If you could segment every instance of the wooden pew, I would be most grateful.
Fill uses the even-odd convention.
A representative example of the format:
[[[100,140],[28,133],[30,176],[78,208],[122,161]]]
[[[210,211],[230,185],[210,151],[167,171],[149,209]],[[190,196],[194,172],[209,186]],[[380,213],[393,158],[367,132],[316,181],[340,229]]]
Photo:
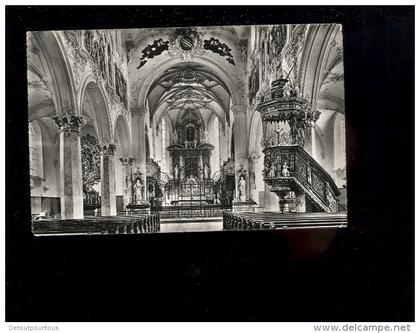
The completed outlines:
[[[253,213],[249,212],[237,213],[229,213],[225,212],[223,215],[223,230],[243,230],[282,229],[327,228],[342,228],[347,226],[347,215],[338,213],[298,213],[284,214],[273,212],[263,212]]]
[[[131,215],[129,216],[95,217],[91,217],[84,219],[73,219],[69,220],[51,219],[46,219],[32,222],[32,230],[34,235],[74,234],[127,234],[150,233],[160,232],[160,219],[159,215],[152,215],[148,216],[144,215]]]

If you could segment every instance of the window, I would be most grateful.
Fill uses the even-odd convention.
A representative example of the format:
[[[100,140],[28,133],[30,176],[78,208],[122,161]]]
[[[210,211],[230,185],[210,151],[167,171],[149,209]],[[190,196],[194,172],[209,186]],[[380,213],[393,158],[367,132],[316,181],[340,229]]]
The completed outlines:
[[[164,119],[162,119],[161,126],[161,146],[162,164],[165,165],[166,165],[166,149],[167,145],[166,128],[166,123]]]
[[[343,114],[337,113],[335,120],[334,127],[334,169],[340,169],[345,168],[346,164],[345,143],[345,118]]]
[[[42,137],[40,127],[37,121],[33,121],[29,123],[28,133],[29,131],[29,148],[30,170],[30,174],[31,176],[43,178],[43,167],[42,144]]]

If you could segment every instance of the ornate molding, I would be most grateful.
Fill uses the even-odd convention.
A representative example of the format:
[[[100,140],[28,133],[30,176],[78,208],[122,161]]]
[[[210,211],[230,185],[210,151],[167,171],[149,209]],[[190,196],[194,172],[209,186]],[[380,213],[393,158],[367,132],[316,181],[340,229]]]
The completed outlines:
[[[111,106],[111,108],[122,109],[128,109],[127,88],[127,84],[123,74],[121,61],[118,61],[119,56],[115,55],[116,51],[112,48],[112,44],[106,34],[99,31],[86,30],[83,35],[73,31],[65,31],[59,32],[67,47],[65,49],[71,65],[76,86],[79,87],[87,73],[92,73],[96,83],[104,88],[105,93],[105,97]],[[113,75],[114,71],[116,79],[115,86],[113,80]],[[118,104],[122,105],[116,106]]]
[[[80,137],[82,127],[83,127],[85,123],[83,118],[82,116],[78,116],[71,114],[67,113],[69,112],[67,111],[64,112],[66,113],[53,115],[52,118],[54,120],[56,124],[59,128],[59,133],[64,132],[66,136],[68,136],[73,132],[77,133]]]
[[[226,44],[222,42],[218,39],[211,37],[210,39],[206,40],[204,40],[203,48],[221,56],[225,58],[226,58],[227,62],[233,65],[235,65],[235,61],[234,61],[231,48]]]
[[[127,166],[132,165],[132,164],[134,160],[133,158],[129,157],[125,158],[119,158],[119,159],[123,166]]]
[[[203,46],[203,42],[200,35],[196,30],[189,28],[178,28],[170,37],[170,43],[169,54],[173,56],[181,56],[184,62],[190,62],[193,55],[204,55],[206,52]]]
[[[164,41],[160,38],[160,39],[156,40],[151,44],[146,46],[142,51],[142,57],[140,58],[140,62],[138,66],[137,65],[137,69],[139,69],[145,65],[148,59],[152,59],[157,56],[161,54],[165,51],[169,50],[169,41]]]
[[[101,153],[102,153],[104,157],[113,156],[117,148],[115,144],[107,144],[101,147]]]

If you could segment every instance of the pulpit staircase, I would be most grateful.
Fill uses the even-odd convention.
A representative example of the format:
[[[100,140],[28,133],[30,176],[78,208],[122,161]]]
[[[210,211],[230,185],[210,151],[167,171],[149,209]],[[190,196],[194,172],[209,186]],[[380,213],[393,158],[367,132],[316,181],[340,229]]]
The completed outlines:
[[[293,201],[294,198],[290,196],[290,191],[297,192],[303,192],[308,200],[316,207],[316,211],[322,212],[335,213],[339,211],[339,198],[340,192],[331,176],[327,173],[323,167],[302,148],[296,145],[294,146],[276,146],[274,151],[269,148],[265,148],[266,160],[273,161],[270,163],[276,163],[276,166],[269,165],[270,162],[266,162],[264,179],[267,184],[271,186],[271,191],[276,193],[280,199],[280,205],[283,202]],[[279,165],[283,167],[272,172],[271,170]]]

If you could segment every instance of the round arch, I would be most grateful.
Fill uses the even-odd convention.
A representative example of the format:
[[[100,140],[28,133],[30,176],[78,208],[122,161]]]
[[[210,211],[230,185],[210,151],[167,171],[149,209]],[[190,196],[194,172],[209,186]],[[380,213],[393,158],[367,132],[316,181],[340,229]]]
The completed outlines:
[[[76,98],[74,78],[71,73],[71,69],[63,46],[60,37],[57,36],[57,32],[47,31],[37,31],[31,33],[33,37],[33,41],[40,50],[43,56],[41,61],[45,61],[47,80],[51,89],[52,95],[57,113],[62,113],[66,112],[74,114],[78,113]]]
[[[299,85],[301,88],[304,96],[309,96],[315,106],[316,104],[319,89],[322,82],[322,74],[326,64],[328,52],[327,51],[330,46],[331,39],[335,32],[339,29],[339,25],[315,25],[309,27],[304,45],[305,46],[302,52],[302,59],[299,71]]]
[[[119,149],[117,149],[117,154],[121,157],[127,158],[130,154],[131,141],[130,137],[129,128],[127,121],[123,115],[119,115],[117,118],[115,125],[114,134],[114,141],[118,143],[117,144]]]
[[[101,144],[110,143],[113,138],[112,128],[109,114],[109,110],[102,87],[95,82],[92,77],[88,76],[83,83],[80,95],[80,113],[85,115],[88,119],[92,121],[98,134],[98,139]]]

